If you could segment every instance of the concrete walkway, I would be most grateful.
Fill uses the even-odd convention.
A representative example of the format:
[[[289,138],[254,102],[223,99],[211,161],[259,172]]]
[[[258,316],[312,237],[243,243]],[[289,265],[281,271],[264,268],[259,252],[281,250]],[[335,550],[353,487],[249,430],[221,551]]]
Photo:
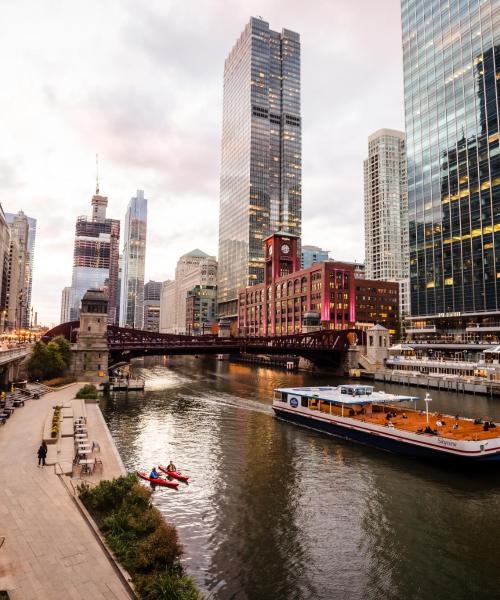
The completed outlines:
[[[129,599],[129,594],[59,477],[55,475],[53,465],[38,469],[36,453],[40,444],[44,421],[51,406],[70,401],[80,386],[76,384],[63,390],[45,395],[39,400],[28,400],[25,406],[17,409],[5,425],[0,428],[0,539],[5,536],[5,541],[0,550],[0,590],[7,590],[12,600]],[[90,439],[99,440],[104,466],[101,476],[112,477],[121,474],[123,468],[114,448],[97,405],[86,405]],[[94,475],[92,479],[97,479],[101,475]]]

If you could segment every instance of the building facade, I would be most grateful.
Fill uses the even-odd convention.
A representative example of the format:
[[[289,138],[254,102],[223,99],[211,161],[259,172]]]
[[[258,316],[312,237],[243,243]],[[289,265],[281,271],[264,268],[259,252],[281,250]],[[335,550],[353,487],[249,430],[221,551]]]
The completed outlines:
[[[11,239],[17,242],[17,256],[19,272],[19,281],[17,284],[17,303],[15,320],[18,327],[29,327],[31,319],[31,301],[34,255],[36,233],[36,220],[27,216],[22,210],[17,213],[6,213],[7,222],[9,223]]]
[[[2,207],[0,204],[0,331],[4,331],[6,327],[8,308],[8,290],[9,268],[10,246],[11,241],[10,236],[10,229]]]
[[[160,304],[160,333],[186,334],[186,303],[188,292],[196,286],[215,286],[217,282],[217,260],[197,248],[179,258],[176,269],[175,280],[164,282],[162,286]]]
[[[71,291],[73,289],[69,286],[63,288],[61,296],[61,306],[60,319],[60,323],[65,323],[70,321],[71,297]]]
[[[377,280],[393,280],[408,277],[408,215],[405,136],[403,132],[387,129],[381,129],[368,137],[368,157],[364,162],[364,208],[365,230],[365,265],[367,278]]]
[[[225,61],[219,227],[219,273],[218,278],[219,316],[236,318],[238,289],[264,281],[264,258],[261,241],[271,233],[281,230],[301,236],[301,118],[300,95],[300,36],[284,28],[281,33],[271,30],[268,23],[260,18],[251,18]]]
[[[81,300],[88,289],[105,289],[108,301],[108,320],[110,324],[117,324],[117,308],[116,303],[118,272],[120,224],[119,220],[106,218],[107,197],[100,195],[97,188],[96,193],[92,198],[92,217],[82,216],[78,217],[76,223],[75,234],[71,297],[70,320],[79,320]]]
[[[144,322],[144,282],[146,247],[147,215],[147,200],[144,196],[143,190],[137,190],[137,195],[130,200],[125,217],[124,238],[121,281],[120,304],[120,326],[142,329]]]
[[[264,241],[266,260],[265,283],[239,290],[239,331],[241,335],[284,335],[302,332],[306,321],[317,314],[318,328],[341,330],[356,326],[365,327],[377,323],[387,326],[392,332],[396,333],[398,316],[398,284],[393,282],[368,281],[355,277],[354,264],[330,260],[322,263],[317,263],[306,269],[299,269],[293,254],[293,248],[299,244],[296,238],[279,233],[271,236]]]
[[[489,333],[500,325],[500,139],[498,98],[500,91],[500,4],[494,0],[464,2],[456,0],[402,0],[402,23],[408,174],[411,309],[414,332],[439,334],[452,330],[465,334],[472,329]]]
[[[308,268],[315,263],[324,262],[329,260],[329,252],[320,248],[320,247],[309,245],[302,245],[301,250],[301,268]]]
[[[186,333],[190,335],[201,335],[211,333],[212,329],[216,323],[217,317],[217,285],[198,285],[187,292],[186,303]]]
[[[144,322],[143,329],[150,331],[159,331],[160,319],[160,300],[162,283],[160,282],[150,280],[144,287]]]

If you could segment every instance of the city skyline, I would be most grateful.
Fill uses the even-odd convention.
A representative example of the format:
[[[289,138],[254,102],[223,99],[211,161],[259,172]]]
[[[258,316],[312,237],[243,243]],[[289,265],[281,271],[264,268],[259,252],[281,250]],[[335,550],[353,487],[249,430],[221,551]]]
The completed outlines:
[[[318,3],[317,10],[304,12],[301,3],[275,2],[263,7],[248,1],[226,15],[223,3],[201,3],[196,18],[187,7],[170,8],[159,3],[140,8],[128,2],[118,11],[90,3],[83,12],[60,7],[57,13],[24,3],[6,7],[6,22],[24,22],[28,8],[31,14],[25,37],[11,38],[12,27],[2,29],[4,42],[18,50],[15,66],[2,56],[8,84],[0,106],[9,114],[15,106],[23,122],[15,117],[7,124],[5,149],[0,152],[2,201],[6,212],[22,210],[38,219],[37,261],[33,286],[33,305],[45,323],[58,322],[61,290],[70,278],[73,222],[76,216],[87,213],[87,204],[93,188],[95,151],[100,153],[101,190],[109,199],[109,213],[114,216],[123,215],[131,189],[142,188],[151,200],[146,278],[164,280],[173,276],[177,257],[197,245],[217,255],[220,136],[222,113],[222,81],[224,60],[249,17],[261,15],[275,29],[287,28],[300,33],[302,49],[303,185],[303,242],[330,248],[335,259],[363,260],[363,221],[362,165],[368,133],[382,127],[403,128],[402,73],[399,1],[386,2],[383,10],[365,1],[352,6],[329,7]],[[30,23],[38,22],[36,31],[45,31],[43,45],[30,28]],[[223,22],[219,35],[212,35],[213,25]],[[18,105],[26,95],[28,84],[30,105]],[[53,256],[57,256],[61,268],[53,273]],[[376,24],[388,34],[381,36]],[[154,80],[154,94],[148,86]],[[175,229],[165,225],[176,221]]]

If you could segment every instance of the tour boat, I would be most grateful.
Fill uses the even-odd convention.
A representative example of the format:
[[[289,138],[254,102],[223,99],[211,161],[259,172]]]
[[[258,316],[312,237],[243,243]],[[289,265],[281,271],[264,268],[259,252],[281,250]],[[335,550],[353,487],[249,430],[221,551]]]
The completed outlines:
[[[152,478],[144,472],[137,472],[137,476],[154,484],[173,488],[177,489],[180,483],[176,482],[168,481],[168,480],[161,478]]]
[[[187,483],[189,479],[189,477],[180,473],[174,471],[170,471],[165,467],[161,465],[159,465],[159,469],[171,477],[172,477],[180,481]]]
[[[425,411],[414,408],[403,407],[398,403],[417,401],[416,397],[390,394],[380,391],[376,392],[371,385],[341,385],[337,387],[278,388],[274,390],[273,409],[277,417],[294,423],[385,450],[420,458],[463,460],[471,462],[487,462],[500,460],[500,426],[488,420],[473,419],[428,412],[431,399],[427,393]]]

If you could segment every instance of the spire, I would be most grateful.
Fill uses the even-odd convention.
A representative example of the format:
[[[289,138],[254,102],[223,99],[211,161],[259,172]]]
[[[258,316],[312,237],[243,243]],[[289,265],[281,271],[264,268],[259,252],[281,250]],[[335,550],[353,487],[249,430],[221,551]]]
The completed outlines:
[[[96,195],[100,194],[99,193],[99,179],[98,160],[98,155],[96,152]]]

